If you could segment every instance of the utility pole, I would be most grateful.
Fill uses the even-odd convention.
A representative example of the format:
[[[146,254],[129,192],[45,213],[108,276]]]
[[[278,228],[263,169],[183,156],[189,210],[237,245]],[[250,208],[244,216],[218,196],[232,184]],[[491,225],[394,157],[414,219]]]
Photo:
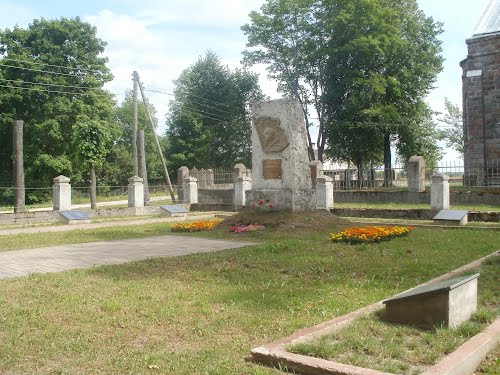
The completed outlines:
[[[143,179],[144,195],[144,205],[149,207],[150,199],[148,181],[147,169],[145,155],[145,151],[144,130],[139,128],[137,139],[138,145],[137,143],[138,155],[138,163],[139,171],[138,176]]]
[[[21,120],[15,120],[13,123],[13,155],[14,171],[15,191],[14,212],[16,213],[25,211],[25,196],[24,173],[23,148],[23,128],[24,122]]]
[[[162,165],[165,177],[168,187],[172,201],[175,202],[175,193],[172,187],[171,181],[168,172],[166,164],[161,148],[160,144],[157,137],[156,132],[155,126],[147,104],[147,100],[145,96],[143,87],[138,74],[136,71],[137,82],[145,107],[146,111],[151,127],[157,149]]]
[[[137,140],[138,124],[138,91],[137,93],[138,85],[138,74],[135,70],[133,73],[133,161],[134,173],[133,171],[134,176],[138,176],[139,165],[138,160]]]

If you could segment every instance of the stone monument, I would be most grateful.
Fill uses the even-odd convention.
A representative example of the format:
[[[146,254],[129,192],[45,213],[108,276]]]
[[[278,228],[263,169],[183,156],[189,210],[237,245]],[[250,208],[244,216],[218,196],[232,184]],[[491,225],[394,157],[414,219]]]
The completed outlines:
[[[314,210],[316,206],[316,199],[313,193],[307,146],[307,142],[303,111],[298,101],[294,99],[287,98],[276,100],[254,103],[252,107],[253,124],[252,129],[252,165],[253,169],[252,178],[252,188],[246,196],[246,207],[254,207],[263,206],[279,210],[288,210],[295,211]]]

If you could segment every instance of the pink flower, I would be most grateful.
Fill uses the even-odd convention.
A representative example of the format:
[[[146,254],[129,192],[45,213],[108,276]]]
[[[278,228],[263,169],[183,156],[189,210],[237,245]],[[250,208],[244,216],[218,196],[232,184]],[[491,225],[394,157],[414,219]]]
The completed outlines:
[[[258,205],[261,206],[264,204],[264,199],[263,201],[262,199],[258,201]]]
[[[269,204],[269,208],[272,209],[273,207],[273,205],[271,204]]]

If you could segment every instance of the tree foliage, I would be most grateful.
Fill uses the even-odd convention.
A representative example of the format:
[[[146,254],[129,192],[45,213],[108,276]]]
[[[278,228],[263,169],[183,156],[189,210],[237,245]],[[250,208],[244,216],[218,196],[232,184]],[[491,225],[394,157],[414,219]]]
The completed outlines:
[[[11,29],[0,30],[0,83],[4,86],[0,92],[0,138],[2,142],[0,149],[0,168],[3,172],[0,178],[8,185],[11,178],[10,156],[12,152],[11,128],[13,119],[25,120],[25,172],[27,186],[35,187],[50,186],[54,177],[60,174],[70,175],[76,184],[81,177],[79,163],[74,157],[72,139],[79,116],[86,116],[93,121],[107,121],[110,117],[113,103],[111,95],[102,89],[103,84],[113,79],[106,65],[107,59],[101,56],[106,43],[96,37],[96,29],[78,18],[70,19],[63,18],[56,20],[35,20],[25,29],[18,27]],[[31,199],[36,199],[36,195],[30,194]]]
[[[208,51],[205,56],[201,57],[192,65],[183,71],[180,76],[175,82],[176,86],[174,93],[175,100],[171,102],[171,107],[167,122],[168,154],[171,167],[174,171],[182,165],[201,168],[214,167],[231,167],[236,163],[241,162],[250,165],[251,161],[251,125],[250,103],[264,98],[259,86],[257,75],[247,71],[238,69],[232,70],[223,65],[215,53]]]
[[[251,23],[241,27],[249,39],[243,60],[250,64],[263,63],[268,65],[270,77],[278,80],[280,89],[284,94],[298,97],[304,107],[306,122],[310,103],[315,109],[319,123],[318,152],[320,160],[324,145],[329,145],[328,154],[337,159],[355,162],[377,162],[391,153],[382,152],[381,147],[387,149],[404,134],[408,137],[420,133],[407,130],[408,126],[423,126],[419,121],[423,101],[442,66],[441,47],[437,37],[441,31],[441,25],[419,11],[416,0],[268,0],[262,7],[260,13],[255,11],[250,14]],[[417,142],[406,142],[407,146]]]
[[[440,137],[446,141],[446,145],[460,153],[460,155],[464,156],[464,143],[463,120],[462,112],[459,106],[452,103],[449,99],[445,98],[445,111],[444,116],[438,120],[447,128],[440,131]]]

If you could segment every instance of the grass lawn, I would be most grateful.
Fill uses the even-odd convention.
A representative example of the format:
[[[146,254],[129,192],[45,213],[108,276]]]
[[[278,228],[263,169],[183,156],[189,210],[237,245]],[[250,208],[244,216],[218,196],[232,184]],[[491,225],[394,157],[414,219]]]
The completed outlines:
[[[387,323],[383,321],[383,309],[357,319],[351,324],[330,335],[326,335],[313,342],[292,345],[288,350],[295,353],[323,358],[337,362],[354,365],[396,374],[416,375],[426,370],[438,360],[453,351],[459,346],[493,322],[500,312],[500,292],[498,288],[500,281],[498,271],[500,264],[500,257],[496,256],[485,261],[481,268],[473,272],[481,272],[478,281],[478,309],[470,320],[453,329],[438,326],[431,330],[424,330],[405,325]]]
[[[329,242],[328,233],[345,227],[350,223],[326,215],[297,217],[266,215],[262,221],[272,225],[270,230],[238,234],[228,234],[226,226],[211,232],[192,234],[199,236],[260,241],[259,245],[232,250],[172,258],[153,259],[121,265],[40,275],[0,281],[0,374],[82,374],[278,374],[282,372],[244,361],[251,348],[288,335],[299,329],[336,317],[414,286],[492,252],[498,248],[500,237],[498,232],[428,229],[418,228],[405,237],[371,245],[349,245]],[[71,239],[71,232],[63,234],[66,243],[92,237],[101,240],[122,236],[160,234],[165,232],[166,224],[130,228],[139,232],[134,234],[123,228],[117,228],[112,232],[94,230]],[[33,244],[48,240],[43,233],[30,239]]]

